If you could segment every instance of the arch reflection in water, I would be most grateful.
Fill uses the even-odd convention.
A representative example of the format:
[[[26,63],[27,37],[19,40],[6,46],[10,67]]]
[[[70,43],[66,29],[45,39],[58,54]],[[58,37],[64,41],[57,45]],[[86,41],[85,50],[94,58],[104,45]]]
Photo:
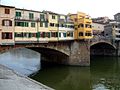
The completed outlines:
[[[97,57],[99,56],[92,58],[91,61],[91,66],[90,70],[91,74],[91,81],[92,89],[95,90],[120,90],[120,58],[114,57]]]
[[[17,48],[19,49],[14,49],[8,52],[1,54],[0,55],[0,64],[7,66],[7,67],[12,69],[18,73],[22,75],[29,75],[39,70],[40,68],[40,53],[30,50],[26,48]]]

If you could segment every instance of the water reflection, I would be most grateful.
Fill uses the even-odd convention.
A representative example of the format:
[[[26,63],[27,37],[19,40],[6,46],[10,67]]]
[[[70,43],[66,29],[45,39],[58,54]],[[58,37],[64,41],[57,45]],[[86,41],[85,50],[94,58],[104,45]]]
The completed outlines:
[[[33,73],[39,70],[40,68],[40,53],[34,51],[24,48],[18,48],[20,49],[15,49],[5,53],[1,54],[0,55],[0,64],[4,65],[12,69],[20,74],[24,75],[28,75]]]
[[[94,57],[93,59],[92,57],[91,64],[91,69],[90,67],[91,75],[91,82],[93,90],[120,90],[120,58],[112,57]]]
[[[38,74],[32,77],[34,79],[40,82],[53,88],[57,90],[91,90],[90,87],[90,71],[89,67],[77,67],[61,66],[51,66],[53,67],[48,67],[44,68],[41,70],[40,70]]]

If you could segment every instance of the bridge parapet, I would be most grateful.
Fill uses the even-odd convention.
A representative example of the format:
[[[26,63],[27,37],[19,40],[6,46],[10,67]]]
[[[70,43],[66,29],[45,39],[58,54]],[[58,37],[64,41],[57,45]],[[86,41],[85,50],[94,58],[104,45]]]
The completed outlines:
[[[112,42],[113,41],[103,36],[97,35],[98,36],[94,36],[90,41],[91,46],[92,45],[96,43],[103,42],[110,43],[108,44],[114,45],[116,45]]]

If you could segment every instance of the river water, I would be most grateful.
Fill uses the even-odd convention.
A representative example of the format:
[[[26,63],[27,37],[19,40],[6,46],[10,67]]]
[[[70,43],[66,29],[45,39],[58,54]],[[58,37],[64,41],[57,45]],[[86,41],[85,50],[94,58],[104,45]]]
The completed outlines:
[[[36,52],[32,51],[28,49],[22,48],[24,49],[17,49],[0,55],[0,64],[2,64],[8,67],[13,69],[18,73],[25,75],[28,75],[39,70],[39,72],[35,75],[30,77],[44,84],[57,90],[120,90],[120,58],[114,57],[91,57],[91,66],[89,67],[75,67],[58,65],[48,64],[43,64],[42,62],[42,66],[40,70],[40,54]]]

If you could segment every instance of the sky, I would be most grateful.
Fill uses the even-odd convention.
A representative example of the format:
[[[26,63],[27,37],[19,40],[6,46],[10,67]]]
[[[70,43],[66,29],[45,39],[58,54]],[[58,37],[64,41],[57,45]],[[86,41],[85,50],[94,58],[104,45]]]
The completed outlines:
[[[23,9],[22,8],[31,10],[44,11],[42,10],[52,11],[60,14],[77,13],[77,11],[84,12],[88,14],[93,18],[105,16],[107,16],[112,19],[113,19],[115,14],[120,12],[120,3],[119,5],[120,0],[0,0],[2,5],[16,6],[14,7],[19,8]]]

